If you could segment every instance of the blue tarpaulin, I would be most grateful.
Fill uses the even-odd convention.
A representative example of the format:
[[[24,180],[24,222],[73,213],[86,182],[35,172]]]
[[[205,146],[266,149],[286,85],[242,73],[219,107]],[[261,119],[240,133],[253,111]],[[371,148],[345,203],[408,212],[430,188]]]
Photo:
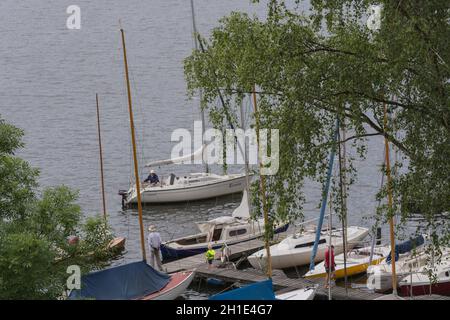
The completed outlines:
[[[417,238],[406,241],[395,246],[395,260],[397,261],[399,258],[399,254],[403,254],[409,252],[418,247],[424,244],[425,240],[423,236],[418,236]],[[391,258],[391,252],[386,258],[386,262],[390,264]]]
[[[145,261],[141,261],[123,265],[100,271],[91,273],[81,277],[81,289],[72,291],[69,296],[69,299],[94,299],[101,300],[136,299],[155,292],[166,286],[170,279],[169,275],[157,271],[150,266]]]
[[[273,291],[272,284],[272,279],[267,280],[251,284],[234,290],[228,291],[224,293],[214,295],[209,298],[209,300],[275,300],[275,295]]]

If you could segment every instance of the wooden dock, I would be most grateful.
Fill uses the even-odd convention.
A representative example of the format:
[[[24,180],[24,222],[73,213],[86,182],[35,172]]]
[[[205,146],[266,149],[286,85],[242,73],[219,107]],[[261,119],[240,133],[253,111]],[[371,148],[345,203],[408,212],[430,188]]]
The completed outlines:
[[[264,241],[260,239],[255,239],[227,246],[231,249],[230,261],[235,261],[239,259],[247,256],[265,247]],[[174,272],[196,268],[197,266],[205,264],[205,257],[204,253],[181,259],[163,264],[169,274]],[[274,237],[273,243],[277,243],[283,239],[287,236],[291,234],[291,231],[281,233],[277,234]],[[216,259],[220,259],[220,252],[216,251]]]
[[[209,268],[205,260],[205,254],[200,254],[170,262],[163,265],[168,273],[178,272],[184,270],[196,269],[196,276],[202,278],[214,278],[222,280],[229,283],[234,283],[247,284],[266,280],[267,276],[261,270],[251,269],[240,270],[233,268],[222,268],[214,266]],[[274,270],[272,277],[274,288],[280,292],[288,291],[318,285],[318,289],[316,293],[316,298],[321,299],[328,299],[328,290],[324,286],[324,279],[289,278],[280,270]],[[374,300],[378,298],[390,299],[387,295],[379,294],[363,288],[346,288],[333,285],[331,290],[332,300]],[[263,248],[265,243],[262,240],[256,239],[228,246],[231,250],[230,260],[235,261],[239,259],[243,259],[247,256]],[[431,296],[420,296],[412,298],[415,300],[450,300],[450,297],[445,297],[433,295]],[[275,242],[279,241],[287,236],[290,233],[281,233],[275,238]],[[215,263],[219,258],[219,254],[217,251]],[[404,298],[407,300],[411,298]]]
[[[254,269],[238,270],[227,268],[210,268],[204,263],[196,268],[196,272],[197,276],[205,278],[216,278],[228,282],[246,284],[266,280],[267,276],[263,272]],[[316,294],[317,298],[328,299],[328,289],[324,289],[324,279],[319,279],[289,278],[283,273],[278,270],[274,270],[274,274],[272,275],[272,279],[275,290],[281,290],[280,292],[314,286],[318,285],[319,287]],[[332,296],[334,300],[373,300],[384,295],[365,290],[350,288],[346,291],[345,287],[336,286],[332,286]]]

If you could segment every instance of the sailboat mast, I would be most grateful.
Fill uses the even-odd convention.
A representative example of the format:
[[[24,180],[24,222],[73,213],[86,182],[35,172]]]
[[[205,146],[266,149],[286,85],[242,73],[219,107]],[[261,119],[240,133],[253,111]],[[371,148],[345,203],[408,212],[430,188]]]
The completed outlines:
[[[96,100],[97,120],[98,137],[99,149],[100,162],[101,180],[101,189],[102,195],[103,213],[105,221],[106,221],[107,217],[106,210],[106,203],[104,185],[104,176],[103,161],[102,148],[101,133],[100,120],[99,105],[98,94],[96,94]]]
[[[260,151],[260,140],[259,131],[260,127],[259,116],[257,105],[256,94],[256,89],[253,85],[253,103],[255,119],[255,125],[257,141],[258,151],[259,168],[260,174],[260,186],[261,192],[260,192],[262,200],[263,208],[264,219],[265,233],[265,245],[267,257],[267,275],[270,279],[272,276],[272,266],[269,240],[267,232],[268,232],[268,211],[266,199],[265,186],[265,176],[261,174],[263,166]]]
[[[133,154],[134,167],[135,179],[135,187],[136,189],[138,210],[140,230],[140,236],[142,256],[143,260],[146,261],[146,255],[144,235],[144,231],[142,215],[142,208],[141,197],[139,176],[137,154],[136,150],[135,131],[133,116],[132,106],[132,102],[129,77],[126,51],[124,31],[123,29],[120,29],[121,33],[123,48],[124,62],[126,79],[128,100],[131,134]]]
[[[387,132],[387,106],[388,105],[384,104],[384,119],[385,141],[385,153],[386,171],[387,181],[388,203],[388,210],[392,211],[393,204],[391,174],[390,162],[389,149],[389,144],[388,140],[386,136]],[[392,277],[393,294],[397,296],[397,282],[395,256],[395,243],[394,220],[394,214],[390,218],[390,231],[391,253]]]
[[[241,150],[243,154],[245,166],[246,189],[247,195],[248,208],[250,208],[250,193],[249,189],[250,185],[249,176],[249,166],[246,149],[246,143],[245,134],[244,136],[244,144],[241,149]],[[241,102],[240,109],[241,127],[245,132],[245,125],[244,112],[243,99]]]
[[[205,160],[204,154],[205,150],[203,143],[204,136],[206,128],[205,117],[205,113],[201,105],[201,102],[203,97],[203,93],[201,87],[199,90],[199,100],[200,100],[199,104],[201,113],[202,131],[202,159],[205,163],[205,172],[209,174],[209,168],[208,164]],[[197,52],[198,49],[197,30],[195,18],[194,2],[191,0],[190,2],[191,6],[192,20],[193,31],[194,47]]]
[[[338,145],[339,161],[339,166],[340,194],[341,210],[342,233],[344,261],[344,280],[346,292],[348,295],[347,280],[347,219],[346,193],[345,168],[345,138],[343,137],[342,142],[340,138]],[[345,135],[345,123],[340,123],[343,132],[342,136],[346,136]],[[341,142],[343,145],[341,147]],[[344,151],[343,153],[342,148]]]

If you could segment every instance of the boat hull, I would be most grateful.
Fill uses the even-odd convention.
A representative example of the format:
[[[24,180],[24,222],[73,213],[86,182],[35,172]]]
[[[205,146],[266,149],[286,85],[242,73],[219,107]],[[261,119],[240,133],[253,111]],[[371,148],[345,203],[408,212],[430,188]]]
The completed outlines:
[[[237,175],[237,176],[221,180],[203,184],[186,186],[166,187],[155,187],[147,188],[141,191],[141,203],[171,203],[191,201],[201,200],[242,192],[246,186],[246,179],[245,175]],[[126,199],[125,204],[137,204],[137,199],[136,192],[134,192]]]
[[[315,287],[311,287],[294,290],[286,293],[276,295],[276,299],[279,300],[313,300],[315,296],[318,286],[313,286]]]
[[[161,251],[164,263],[165,263],[194,255],[205,253],[209,243],[205,243],[195,248],[184,249],[174,248],[169,245],[161,244]],[[243,239],[239,240],[240,239],[233,240],[219,241],[211,245],[214,250],[220,249],[225,241],[227,245],[232,245],[237,243],[241,243],[252,240],[256,239],[262,236],[261,234],[257,234],[257,235]],[[274,230],[275,234],[287,231],[289,224],[285,224]]]
[[[180,296],[188,287],[191,283],[195,275],[195,271],[188,271],[184,272],[178,272],[171,275],[171,279],[169,283],[163,288],[159,291],[146,296],[141,298],[141,300],[173,300]]]
[[[364,273],[366,272],[369,266],[369,265],[368,261],[367,263],[355,264],[348,264],[346,270],[347,268],[347,276],[352,276]],[[341,268],[336,268],[335,272],[334,273],[334,278],[337,279],[344,278],[345,276],[345,271],[343,267]],[[316,278],[321,278],[326,277],[327,274],[324,269],[323,272],[317,273],[310,275],[305,275],[305,278],[311,279]],[[383,258],[379,258],[381,259],[376,259],[372,261],[371,265],[376,265],[380,263],[385,259]]]
[[[412,296],[410,295],[416,296],[434,294],[448,296],[450,296],[450,280],[445,282],[441,282],[435,283],[430,285],[429,283],[415,284],[412,287],[410,284],[406,285],[400,285],[399,292],[401,296]]]
[[[283,269],[297,266],[310,265],[312,246],[305,250],[299,251],[290,249],[277,251],[271,249],[271,258],[272,268],[277,269]],[[261,251],[249,256],[247,259],[252,266],[257,269],[265,269],[266,261],[265,251]],[[365,238],[368,233],[368,229],[359,228],[362,230],[358,234],[353,237],[348,239],[348,249],[351,250],[357,243]],[[320,262],[324,260],[324,256],[328,246],[327,244],[320,244],[318,247],[314,262]],[[340,255],[343,251],[343,246],[341,242],[333,242],[335,255]]]

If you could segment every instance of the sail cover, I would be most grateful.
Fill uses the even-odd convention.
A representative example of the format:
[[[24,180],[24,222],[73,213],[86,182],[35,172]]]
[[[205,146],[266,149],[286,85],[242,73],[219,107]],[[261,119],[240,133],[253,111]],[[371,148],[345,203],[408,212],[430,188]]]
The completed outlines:
[[[395,246],[395,260],[397,261],[399,258],[399,254],[403,254],[407,253],[420,246],[424,244],[425,240],[423,236],[421,235],[414,239],[409,240],[399,244]],[[388,253],[390,254],[386,257],[386,261],[388,264],[391,260],[391,253]]]
[[[201,145],[203,146],[198,149],[194,153],[179,157],[164,160],[160,160],[147,163],[144,167],[155,167],[164,165],[181,164],[189,163],[192,164],[196,161],[201,161],[202,163],[206,162],[203,156],[203,152],[205,148],[205,145]]]
[[[169,275],[157,271],[143,261],[123,265],[100,271],[91,273],[81,277],[81,289],[72,291],[69,296],[69,299],[86,299],[109,300],[119,300],[136,299],[153,293],[160,290],[167,285],[170,279]]]
[[[214,295],[209,298],[209,300],[275,300],[275,296],[272,285],[272,281],[273,280],[269,279],[264,281],[254,283],[234,290],[228,291],[224,293]]]

